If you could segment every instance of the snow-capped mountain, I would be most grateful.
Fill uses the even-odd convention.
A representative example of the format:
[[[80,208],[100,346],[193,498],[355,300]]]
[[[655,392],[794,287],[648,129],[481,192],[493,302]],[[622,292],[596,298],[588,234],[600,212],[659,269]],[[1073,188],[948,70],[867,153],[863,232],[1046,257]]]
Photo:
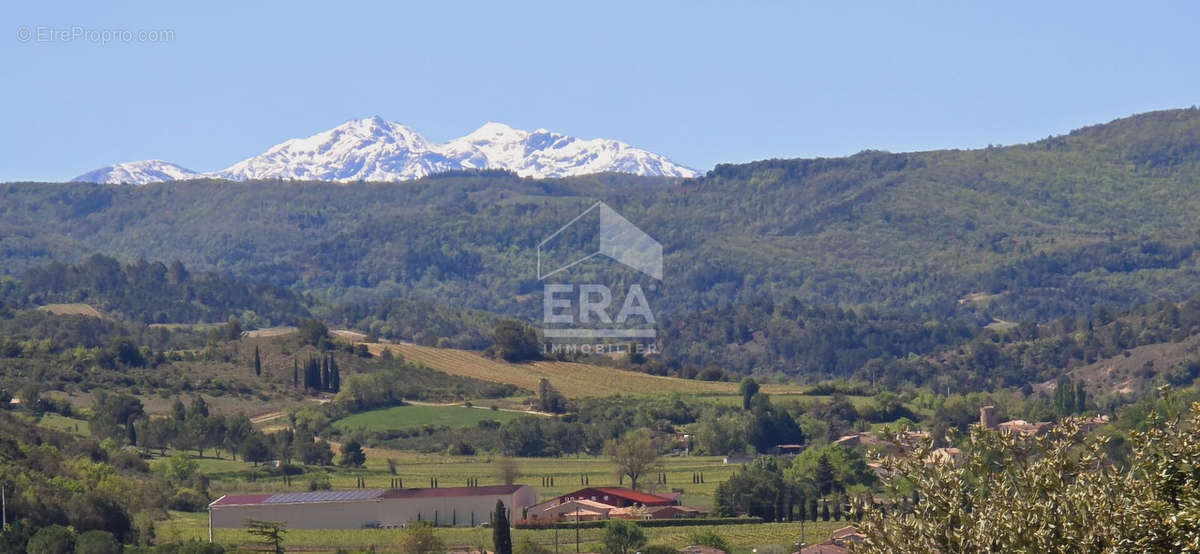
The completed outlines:
[[[192,179],[205,176],[202,174],[172,163],[159,160],[147,160],[134,162],[121,163],[100,168],[75,177],[72,181],[109,184],[144,184],[157,182]]]
[[[616,172],[658,176],[691,177],[698,175],[696,171],[673,162],[665,157],[615,140],[603,139],[584,140],[541,129],[530,132],[516,129],[500,123],[488,123],[471,133],[440,146],[439,151],[465,168],[507,169],[525,177],[559,177],[604,172]]]
[[[665,157],[615,140],[601,139],[584,140],[540,129],[532,132],[515,129],[501,123],[488,123],[468,135],[440,144],[431,142],[409,127],[376,116],[347,122],[332,129],[308,137],[289,140],[220,171],[198,174],[173,166],[185,172],[175,177],[164,171],[159,179],[145,180],[131,172],[127,177],[115,169],[162,162],[133,162],[100,169],[77,177],[76,181],[141,183],[200,177],[210,177],[234,180],[270,179],[293,179],[339,181],[395,181],[413,179],[440,172],[465,169],[505,169],[527,177],[561,177],[602,172],[618,172],[652,176],[692,177],[698,175],[696,171],[673,162]]]
[[[215,173],[216,177],[234,180],[265,179],[295,179],[341,181],[361,180],[368,181],[388,181],[414,179],[430,174],[460,168],[443,159],[435,150],[435,145],[407,126],[374,117],[350,121],[332,129],[301,139],[292,139],[268,149],[265,153],[247,159]]]

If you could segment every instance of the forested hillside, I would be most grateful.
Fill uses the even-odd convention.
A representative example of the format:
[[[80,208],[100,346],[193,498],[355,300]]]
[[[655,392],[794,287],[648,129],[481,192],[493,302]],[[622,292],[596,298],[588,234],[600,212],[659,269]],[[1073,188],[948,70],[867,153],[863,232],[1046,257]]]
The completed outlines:
[[[902,154],[868,152],[837,159],[777,160],[718,167],[703,178],[681,182],[613,175],[535,181],[497,172],[449,174],[398,184],[193,181],[141,187],[16,183],[0,187],[0,255],[4,270],[14,275],[51,260],[77,260],[99,251],[125,259],[180,260],[188,266],[308,290],[330,299],[354,301],[411,295],[454,306],[529,316],[541,308],[522,295],[536,291],[534,245],[599,198],[665,244],[666,273],[660,310],[678,313],[766,297],[794,296],[807,303],[878,306],[941,316],[964,312],[979,320],[1046,320],[1066,314],[1086,314],[1098,304],[1125,306],[1161,299],[1182,299],[1197,291],[1197,181],[1200,171],[1200,110],[1190,109],[1144,114],[1026,145]],[[958,303],[965,294],[991,293],[986,303]]]
[[[0,301],[13,308],[54,303],[85,303],[114,316],[149,323],[183,323],[224,322],[233,317],[241,317],[244,324],[293,324],[308,314],[309,300],[292,290],[263,283],[249,284],[210,273],[191,273],[179,260],[167,264],[142,260],[123,264],[115,258],[96,254],[74,265],[55,262],[29,268],[19,282],[9,281],[0,291]]]

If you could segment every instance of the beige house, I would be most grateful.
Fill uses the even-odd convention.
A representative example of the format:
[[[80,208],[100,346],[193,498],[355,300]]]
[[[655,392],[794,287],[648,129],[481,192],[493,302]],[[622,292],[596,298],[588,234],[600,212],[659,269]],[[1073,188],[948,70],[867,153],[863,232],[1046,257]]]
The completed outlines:
[[[228,528],[243,527],[247,519],[285,523],[291,529],[353,529],[379,527],[400,527],[410,522],[423,521],[439,526],[474,526],[490,521],[498,500],[508,509],[510,521],[522,518],[524,511],[538,501],[538,490],[528,485],[498,485],[476,487],[401,489],[360,489],[344,491],[326,491],[295,493],[226,495],[209,504],[211,527]]]

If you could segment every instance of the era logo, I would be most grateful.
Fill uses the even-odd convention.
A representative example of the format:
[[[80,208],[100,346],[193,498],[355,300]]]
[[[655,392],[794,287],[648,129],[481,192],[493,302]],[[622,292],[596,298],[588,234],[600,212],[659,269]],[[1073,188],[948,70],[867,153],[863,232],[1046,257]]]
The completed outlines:
[[[596,284],[586,284],[578,286],[578,310],[572,310],[572,300],[576,285],[568,284],[545,284],[543,321],[548,324],[571,324],[575,323],[588,324],[594,321],[605,324],[625,324],[631,316],[640,316],[645,323],[654,324],[655,320],[641,285],[636,284],[631,285],[614,319],[609,312],[613,299],[613,294],[608,286]],[[578,320],[573,319],[577,313]]]

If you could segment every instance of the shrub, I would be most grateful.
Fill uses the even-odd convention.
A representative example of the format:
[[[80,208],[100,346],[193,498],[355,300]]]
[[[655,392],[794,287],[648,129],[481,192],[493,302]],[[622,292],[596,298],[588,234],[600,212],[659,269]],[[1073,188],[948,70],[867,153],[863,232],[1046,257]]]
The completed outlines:
[[[426,523],[407,524],[402,530],[397,545],[400,551],[406,554],[430,554],[444,552],[445,548],[443,542],[434,532],[431,526]]]
[[[709,529],[702,532],[692,534],[689,539],[691,543],[719,549],[728,553],[730,549],[726,540],[714,530]]]
[[[204,510],[208,503],[208,499],[203,495],[197,491],[187,488],[181,488],[168,502],[168,508],[172,510],[188,512],[198,512]]]
[[[92,530],[81,534],[76,541],[75,550],[75,554],[122,554],[123,548],[121,544],[116,540],[112,534],[106,531]]]
[[[605,531],[602,539],[603,551],[609,554],[628,554],[638,549],[646,543],[646,537],[644,531],[636,524],[627,520],[614,519],[607,522],[605,526]]]
[[[308,485],[309,491],[327,490],[331,490],[332,487],[330,478],[328,474],[323,474],[310,477]]]
[[[128,451],[121,451],[110,457],[109,462],[113,467],[120,471],[145,473],[149,471],[149,464],[136,453]]]

